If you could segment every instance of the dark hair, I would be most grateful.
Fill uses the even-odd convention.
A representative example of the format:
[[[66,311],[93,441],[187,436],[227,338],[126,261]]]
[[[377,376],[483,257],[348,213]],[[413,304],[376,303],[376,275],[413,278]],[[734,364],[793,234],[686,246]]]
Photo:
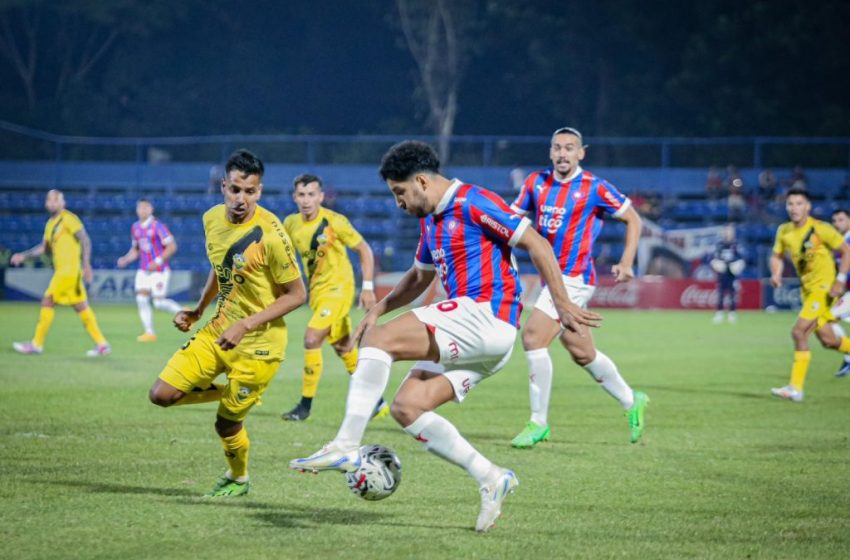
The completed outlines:
[[[151,200],[149,198],[145,197],[141,197],[137,200],[137,204],[144,203],[146,203],[152,206],[153,206],[153,204]]]
[[[440,170],[440,162],[437,154],[431,146],[421,141],[408,140],[399,143],[391,147],[383,156],[379,173],[383,180],[403,181],[409,178],[414,174],[420,172],[425,172],[437,174]]]
[[[842,213],[849,217],[850,217],[850,213],[847,209],[841,208],[834,210],[831,215],[833,217],[838,214],[842,214]]]
[[[315,175],[306,173],[298,176],[294,178],[293,183],[293,188],[297,187],[300,183],[304,185],[314,182],[318,183],[320,189],[322,189],[323,185],[321,178]]]
[[[231,154],[225,166],[225,173],[228,174],[235,169],[239,171],[246,177],[250,175],[255,175],[262,177],[264,173],[264,166],[261,160],[253,153],[245,149],[239,149]]]
[[[786,200],[791,196],[796,195],[803,196],[807,201],[811,201],[809,194],[806,189],[800,188],[794,187],[796,188],[790,188],[786,193]]]

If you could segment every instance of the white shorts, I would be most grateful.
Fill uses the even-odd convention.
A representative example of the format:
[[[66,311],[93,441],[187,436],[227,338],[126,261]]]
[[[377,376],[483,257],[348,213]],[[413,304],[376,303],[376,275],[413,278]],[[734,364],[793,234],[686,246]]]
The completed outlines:
[[[573,277],[562,276],[563,282],[569,297],[572,302],[585,310],[589,302],[592,297],[596,287],[585,284],[580,276],[571,276]],[[535,304],[535,308],[540,310],[555,321],[560,321],[559,316],[555,307],[548,286],[544,286],[539,295]]]
[[[444,374],[453,386],[457,403],[461,402],[469,391],[484,379],[499,371],[510,360],[517,334],[517,328],[495,316],[488,302],[475,302],[468,297],[459,297],[412,310],[415,315],[433,331],[440,353],[439,363],[424,361],[417,362],[412,369]]]
[[[135,277],[135,290],[137,293],[141,291],[149,291],[155,298],[165,297],[167,293],[168,284],[170,276],[170,270],[167,269],[161,272],[154,272],[138,270]]]

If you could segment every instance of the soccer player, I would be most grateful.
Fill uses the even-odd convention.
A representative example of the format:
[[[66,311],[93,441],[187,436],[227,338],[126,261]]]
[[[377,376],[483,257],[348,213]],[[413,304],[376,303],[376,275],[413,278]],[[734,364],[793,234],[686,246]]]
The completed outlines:
[[[734,225],[727,225],[723,231],[723,238],[718,244],[710,262],[711,268],[717,273],[718,293],[717,310],[713,319],[714,324],[721,324],[724,318],[724,300],[728,294],[729,303],[728,322],[735,323],[737,319],[736,312],[736,299],[737,291],[735,282],[744,269],[746,263],[741,250],[735,240],[736,234]]]
[[[521,310],[519,277],[510,260],[513,246],[524,248],[545,279],[553,283],[560,274],[550,245],[531,228],[529,221],[511,211],[500,197],[485,189],[440,175],[438,156],[428,144],[408,140],[392,147],[383,157],[380,171],[401,210],[420,218],[420,239],[413,265],[390,293],[369,311],[352,336],[352,341],[362,340],[358,364],[350,383],[345,417],[334,440],[310,457],[292,460],[289,467],[299,471],[354,470],[360,463],[358,450],[373,408],[388,382],[393,361],[419,360],[402,383],[391,406],[392,415],[407,433],[423,443],[428,451],[465,469],[479,484],[481,507],[475,529],[486,532],[499,516],[503,500],[519,483],[513,471],[497,466],[470,445],[453,424],[433,410],[450,400],[461,402],[477,384],[500,370],[509,359],[514,345]],[[551,293],[562,322],[582,334],[586,325],[596,326],[599,316],[572,305],[561,283]],[[380,326],[377,318],[410,303],[428,287],[436,274],[448,296],[446,301],[405,312]]]
[[[306,294],[290,240],[277,217],[257,204],[262,192],[263,162],[247,150],[237,150],[227,161],[221,189],[225,202],[208,210],[203,218],[208,258],[212,268],[197,308],[176,313],[174,325],[186,333],[213,300],[217,299],[216,313],[169,361],[150,390],[149,399],[161,407],[219,401],[215,429],[221,439],[228,469],[207,497],[246,495],[250,488],[248,469],[249,439],[243,423],[251,408],[259,402],[283,360],[287,339],[287,330],[283,316],[304,303]],[[227,377],[226,384],[217,385],[212,382],[223,371]]]
[[[844,236],[845,242],[850,243],[850,213],[845,209],[836,209],[831,216],[831,221],[834,227]],[[833,307],[832,312],[836,318],[846,322],[850,322],[850,293],[845,293]],[[835,375],[840,378],[850,375],[850,354],[844,354],[841,366]],[[838,322],[832,324],[833,332],[839,337],[846,336],[844,329]]]
[[[357,364],[357,349],[352,347],[350,340],[352,329],[349,314],[354,297],[354,273],[345,248],[351,248],[357,252],[361,263],[363,278],[360,295],[360,305],[368,311],[375,303],[373,281],[374,261],[371,249],[345,216],[321,206],[324,200],[321,178],[304,173],[293,180],[293,198],[299,211],[286,217],[283,224],[301,258],[309,283],[310,306],[313,313],[304,334],[304,365],[301,400],[294,408],[281,416],[286,420],[303,421],[309,417],[323,368],[322,343],[328,339],[350,375],[354,372]],[[389,406],[380,398],[375,413],[382,416],[389,414]]]
[[[169,260],[177,250],[177,244],[166,225],[153,216],[154,209],[152,204],[147,198],[137,200],[136,211],[139,220],[131,226],[131,249],[117,260],[117,266],[122,269],[138,258],[139,268],[135,277],[136,299],[140,318],[145,332],[136,338],[140,342],[151,342],[156,341],[150,300],[152,296],[154,308],[174,314],[183,308],[173,300],[166,298],[167,289],[170,276]]]
[[[77,313],[87,332],[95,343],[95,347],[87,352],[89,358],[111,354],[111,348],[100,329],[93,311],[87,301],[87,292],[84,284],[92,281],[93,275],[90,262],[91,252],[91,241],[80,219],[65,208],[64,194],[58,190],[50,190],[46,197],[45,206],[51,217],[46,224],[42,241],[37,245],[26,251],[11,256],[11,264],[16,267],[29,258],[39,256],[47,252],[52,255],[54,272],[49,285],[42,298],[40,312],[34,335],[30,342],[13,342],[14,351],[25,354],[42,354],[46,337],[55,315],[55,305],[70,305]]]
[[[582,136],[578,130],[567,127],[556,130],[552,136],[550,150],[551,168],[532,173],[526,180],[512,207],[518,214],[535,216],[536,229],[553,247],[561,272],[558,283],[567,287],[572,302],[585,310],[595,289],[596,273],[592,257],[593,244],[602,226],[600,218],[607,214],[626,223],[625,246],[620,261],[611,268],[617,282],[627,282],[633,279],[633,263],[641,230],[641,219],[627,198],[609,183],[582,169],[580,163],[586,154]],[[644,430],[644,410],[649,400],[644,393],[632,390],[621,376],[614,362],[595,347],[592,335],[580,336],[559,322],[559,315],[551,297],[552,283],[547,280],[523,329],[522,341],[529,367],[529,388],[531,407],[531,417],[526,426],[512,441],[513,447],[528,448],[549,438],[548,412],[554,367],[547,348],[557,336],[575,363],[585,368],[594,380],[624,408],[630,428],[630,441],[636,443]]]
[[[790,188],[786,195],[786,208],[790,221],[779,226],[770,260],[771,284],[775,289],[781,285],[785,254],[789,256],[800,279],[802,307],[791,332],[795,350],[789,385],[771,389],[772,395],[795,402],[802,402],[804,395],[804,384],[811,359],[808,337],[813,331],[824,347],[834,349],[846,354],[850,351],[850,338],[836,335],[830,324],[836,320],[831,311],[831,305],[844,291],[850,264],[850,247],[840,233],[828,223],[810,217],[811,205],[808,193],[804,189]],[[838,274],[833,259],[833,251],[840,251],[841,255]]]

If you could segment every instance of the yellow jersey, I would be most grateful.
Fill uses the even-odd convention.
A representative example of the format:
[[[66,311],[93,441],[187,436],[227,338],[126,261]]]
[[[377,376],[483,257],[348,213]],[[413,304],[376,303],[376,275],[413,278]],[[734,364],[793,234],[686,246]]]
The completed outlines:
[[[832,252],[839,249],[845,241],[842,235],[831,225],[825,222],[809,217],[802,227],[796,227],[793,222],[787,222],[780,225],[777,231],[773,250],[774,254],[781,255],[788,254],[800,279],[803,289],[822,288],[828,289],[835,282],[836,267]]]
[[[47,250],[52,254],[53,266],[57,275],[78,275],[82,267],[81,259],[82,251],[80,240],[76,237],[77,233],[84,229],[82,222],[75,214],[67,210],[63,210],[51,218],[46,223],[43,240],[46,242]]]
[[[283,293],[280,285],[301,278],[291,241],[276,216],[258,205],[251,220],[241,224],[233,224],[226,219],[224,204],[212,208],[204,214],[203,220],[208,258],[218,279],[219,291],[216,313],[202,329],[217,338],[232,324],[266,308]],[[246,334],[235,349],[256,359],[282,360],[287,338],[285,319],[280,317]]]
[[[352,266],[345,247],[354,248],[364,240],[345,216],[321,206],[314,220],[306,221],[299,212],[285,217],[284,228],[292,239],[301,257],[305,272],[309,280],[310,300],[334,287],[349,286],[353,289],[354,277]]]

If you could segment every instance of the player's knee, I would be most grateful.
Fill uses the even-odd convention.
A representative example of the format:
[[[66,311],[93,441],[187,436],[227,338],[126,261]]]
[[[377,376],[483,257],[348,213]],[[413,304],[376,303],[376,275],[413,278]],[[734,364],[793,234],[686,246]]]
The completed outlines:
[[[595,356],[595,354],[587,351],[583,349],[571,349],[570,352],[573,362],[582,367],[586,366],[592,362]]]
[[[403,397],[396,397],[390,407],[391,416],[403,427],[409,426],[421,415],[422,411],[410,401]]]
[[[795,342],[800,342],[805,341],[807,337],[806,333],[806,329],[796,326],[792,328],[791,334],[792,338]]]
[[[315,349],[320,348],[323,342],[323,336],[313,333],[305,333],[304,338],[304,347],[307,349]]]
[[[546,346],[545,342],[542,339],[541,333],[535,329],[524,328],[521,337],[524,350],[535,350]]]
[[[216,421],[214,425],[216,433],[222,438],[235,436],[242,428],[242,423],[227,419],[217,415]]]
[[[180,399],[176,395],[169,391],[163,390],[161,386],[156,385],[149,390],[149,398],[150,402],[158,406],[165,407],[169,407]]]

